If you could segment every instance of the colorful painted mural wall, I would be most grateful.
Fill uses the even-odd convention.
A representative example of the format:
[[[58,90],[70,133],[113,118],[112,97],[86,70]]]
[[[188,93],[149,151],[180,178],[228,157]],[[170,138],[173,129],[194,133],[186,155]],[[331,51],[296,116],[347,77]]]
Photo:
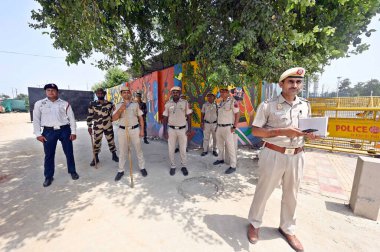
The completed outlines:
[[[143,93],[143,101],[147,103],[148,110],[147,119],[147,128],[149,136],[162,137],[162,126],[161,121],[165,103],[170,99],[170,90],[173,86],[177,86],[181,87],[184,94],[189,98],[189,102],[194,112],[192,115],[192,126],[191,145],[202,146],[203,133],[200,127],[200,121],[201,113],[200,109],[205,100],[198,98],[206,96],[203,94],[196,94],[186,93],[189,88],[185,88],[187,84],[183,81],[183,69],[184,65],[178,64],[160,71],[157,71],[135,80],[130,83],[124,83],[116,87],[107,89],[107,99],[114,102],[116,104],[121,101],[120,90],[121,86],[127,86],[131,88],[134,98],[137,92]],[[236,132],[238,136],[238,140],[239,144],[246,145],[254,144],[260,141],[260,140],[252,136],[250,126],[254,117],[255,108],[257,108],[258,104],[261,100],[261,87],[262,83],[250,83],[252,84],[232,87],[231,91],[231,95],[238,101],[240,110],[240,118],[238,128]],[[215,88],[214,93],[217,93],[217,102],[220,96],[216,88]]]

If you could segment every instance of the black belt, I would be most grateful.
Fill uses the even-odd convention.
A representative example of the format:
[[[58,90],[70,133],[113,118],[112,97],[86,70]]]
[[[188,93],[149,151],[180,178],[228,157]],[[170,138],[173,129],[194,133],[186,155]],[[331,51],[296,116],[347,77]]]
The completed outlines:
[[[232,126],[234,124],[217,124],[217,126],[222,127]]]
[[[58,130],[58,128],[51,127],[43,126],[44,129],[49,130]],[[62,128],[70,127],[70,124],[65,125],[59,126],[59,129],[64,129]]]
[[[185,126],[173,126],[169,125],[170,128],[175,129],[182,129],[186,128],[186,124]]]
[[[204,120],[204,122],[209,124],[213,124],[217,123],[217,121],[211,122],[210,122],[206,120]]]
[[[138,125],[140,124],[136,124],[136,125],[129,127],[131,126],[127,126],[128,129],[134,129],[140,126]],[[126,128],[125,126],[119,126],[119,128],[123,129],[127,129]]]

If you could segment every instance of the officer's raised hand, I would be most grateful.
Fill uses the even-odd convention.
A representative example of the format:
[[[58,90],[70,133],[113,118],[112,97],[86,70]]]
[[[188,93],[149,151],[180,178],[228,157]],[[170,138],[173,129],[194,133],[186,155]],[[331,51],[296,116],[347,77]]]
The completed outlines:
[[[38,136],[37,139],[39,141],[43,143],[47,141],[45,137],[41,135],[42,136]]]

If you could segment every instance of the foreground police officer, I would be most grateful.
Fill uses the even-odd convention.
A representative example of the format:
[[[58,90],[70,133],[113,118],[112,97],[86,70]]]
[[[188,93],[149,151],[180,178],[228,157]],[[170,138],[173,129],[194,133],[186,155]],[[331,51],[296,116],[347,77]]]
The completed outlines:
[[[235,146],[235,138],[236,140],[235,132],[239,119],[239,107],[236,101],[231,97],[227,86],[222,86],[220,89],[220,94],[222,99],[218,106],[217,128],[216,133],[216,138],[217,146],[219,151],[217,160],[212,164],[216,165],[224,163],[224,158],[228,155],[229,162],[230,166],[225,172],[227,175],[236,171],[237,159],[237,152]],[[226,150],[224,154],[225,148]]]
[[[113,113],[112,120],[114,121],[119,120],[118,138],[120,155],[119,166],[118,172],[115,178],[115,181],[119,181],[124,174],[124,167],[127,159],[128,151],[128,144],[133,146],[135,150],[138,161],[138,165],[142,176],[146,177],[148,175],[145,166],[145,162],[143,154],[141,147],[141,142],[140,138],[144,136],[144,125],[142,116],[143,112],[139,108],[138,103],[131,101],[132,97],[131,92],[129,88],[124,85],[120,90],[123,101],[117,104],[115,112]],[[128,143],[126,134],[130,135],[129,136],[129,143]]]
[[[201,112],[201,127],[203,131],[203,151],[200,156],[204,156],[208,154],[209,144],[210,138],[212,135],[213,145],[213,154],[214,156],[218,156],[218,154],[216,150],[216,137],[217,115],[217,105],[214,101],[215,99],[215,95],[211,92],[206,95],[207,101],[202,107]]]
[[[175,154],[175,147],[178,138],[181,161],[181,170],[184,176],[188,176],[188,171],[186,167],[187,157],[186,151],[187,143],[187,136],[191,130],[191,122],[190,115],[192,112],[187,101],[180,98],[181,88],[176,86],[171,89],[172,100],[166,101],[165,108],[163,114],[163,132],[164,138],[168,139],[168,149],[171,169],[170,170],[170,175],[172,176],[176,173]]]
[[[95,93],[98,100],[90,102],[88,109],[87,123],[88,127],[88,131],[91,136],[94,130],[94,148],[96,163],[100,162],[99,161],[98,155],[101,149],[101,145],[103,134],[104,134],[109,146],[109,149],[112,154],[112,160],[118,163],[119,159],[116,153],[116,148],[114,140],[114,134],[112,122],[112,114],[115,108],[112,102],[105,100],[106,91],[102,88],[98,88]],[[95,166],[95,160],[93,159],[89,166]]]
[[[305,69],[299,67],[288,69],[283,73],[279,80],[279,85],[282,90],[281,94],[271,100],[261,103],[258,108],[255,119],[252,124],[252,134],[258,137],[262,137],[264,142],[264,148],[259,155],[259,163],[260,175],[251,207],[248,218],[250,225],[248,231],[248,238],[251,243],[257,243],[259,236],[259,227],[261,225],[266,203],[276,186],[282,183],[282,190],[283,194],[281,204],[280,226],[279,231],[285,238],[292,248],[297,251],[303,251],[303,246],[294,234],[296,221],[295,212],[297,201],[297,194],[303,172],[304,160],[304,153],[303,149],[305,136],[315,138],[312,133],[304,133],[298,129],[298,124],[299,118],[305,118],[310,116],[310,107],[308,102],[304,99],[296,96],[302,89]]]
[[[144,125],[144,142],[145,144],[149,144],[149,141],[147,139],[147,123],[146,119],[147,111],[147,107],[146,103],[142,101],[142,94],[139,92],[137,92],[136,95],[137,101],[139,105],[140,110],[143,112],[143,116],[142,114]]]
[[[73,180],[77,180],[79,177],[76,170],[73,152],[73,146],[72,141],[76,140],[76,124],[73,111],[69,103],[63,100],[58,97],[58,88],[56,84],[46,84],[44,88],[47,98],[37,101],[34,106],[33,115],[33,123],[34,133],[39,141],[43,143],[45,156],[44,165],[44,172],[45,180],[43,184],[44,188],[50,186],[54,178],[55,164],[54,160],[57,141],[61,141],[62,147],[66,157],[68,172],[70,173]],[[43,130],[41,134],[41,126]]]

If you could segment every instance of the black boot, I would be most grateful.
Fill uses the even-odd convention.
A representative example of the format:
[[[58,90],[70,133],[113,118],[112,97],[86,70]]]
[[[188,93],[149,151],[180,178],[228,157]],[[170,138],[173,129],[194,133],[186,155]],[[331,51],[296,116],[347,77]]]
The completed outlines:
[[[112,160],[116,162],[119,162],[119,159],[116,153],[116,151],[112,152]]]
[[[99,162],[98,154],[95,154],[96,162],[96,163],[100,163]],[[94,158],[90,164],[90,166],[95,166],[95,161]]]
[[[149,144],[149,140],[148,142],[147,138],[144,138],[144,142],[145,144]]]

